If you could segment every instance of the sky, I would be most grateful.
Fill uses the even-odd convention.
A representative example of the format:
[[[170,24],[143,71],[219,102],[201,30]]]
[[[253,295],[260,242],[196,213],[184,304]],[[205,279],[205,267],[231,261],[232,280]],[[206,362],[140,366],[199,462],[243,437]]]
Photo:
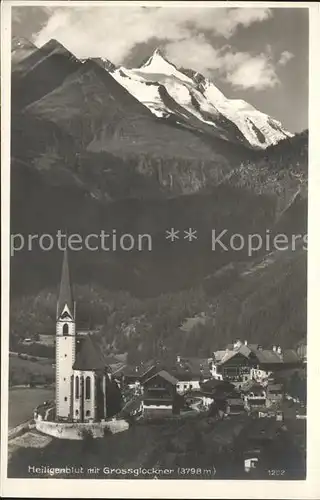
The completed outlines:
[[[281,121],[284,127],[293,132],[298,132],[308,127],[308,43],[309,37],[308,8],[253,8],[249,7],[235,8],[197,7],[194,2],[192,7],[187,6],[173,7],[108,6],[62,7],[42,7],[28,6],[12,8],[12,35],[29,39],[39,47],[54,37],[78,57],[105,57],[115,64],[130,67],[139,66],[158,46],[170,61],[179,66],[193,69],[210,78],[227,97],[244,99],[260,110]]]

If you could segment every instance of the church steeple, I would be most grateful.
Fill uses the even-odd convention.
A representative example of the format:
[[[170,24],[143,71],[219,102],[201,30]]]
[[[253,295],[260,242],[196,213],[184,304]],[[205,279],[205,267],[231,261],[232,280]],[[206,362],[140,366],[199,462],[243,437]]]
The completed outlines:
[[[56,419],[68,419],[73,414],[72,397],[72,387],[73,365],[75,360],[76,350],[76,338],[75,305],[73,300],[72,289],[71,285],[67,249],[64,252],[59,296],[57,306],[56,333]]]
[[[71,284],[69,266],[67,248],[64,251],[62,271],[59,295],[57,307],[57,319],[66,313],[69,313],[74,320],[74,303]]]

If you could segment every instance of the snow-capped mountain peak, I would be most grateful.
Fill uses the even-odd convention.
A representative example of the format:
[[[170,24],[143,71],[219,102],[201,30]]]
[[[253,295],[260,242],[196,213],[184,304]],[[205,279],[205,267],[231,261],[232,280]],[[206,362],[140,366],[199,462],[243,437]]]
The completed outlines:
[[[175,65],[166,59],[161,50],[158,47],[153,53],[151,57],[140,67],[133,70],[138,74],[149,76],[150,79],[153,80],[165,77],[175,77],[184,81],[191,82],[191,79],[179,71],[177,69]]]
[[[245,101],[240,99],[228,99],[211,80],[192,70],[184,69],[180,70],[163,55],[160,49],[156,49],[146,62],[141,67],[128,69],[123,67],[109,70],[112,76],[155,115],[159,118],[175,120],[178,124],[234,142],[241,142],[252,148],[263,149],[293,135],[282,127],[280,122],[261,112]]]

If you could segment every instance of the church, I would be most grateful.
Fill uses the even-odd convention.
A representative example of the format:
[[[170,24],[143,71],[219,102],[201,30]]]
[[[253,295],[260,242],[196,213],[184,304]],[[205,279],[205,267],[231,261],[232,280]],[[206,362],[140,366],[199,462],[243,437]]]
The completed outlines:
[[[102,338],[95,334],[78,335],[76,325],[76,304],[74,300],[70,276],[67,250],[64,250],[61,281],[56,313],[56,420],[72,422],[97,422],[102,421],[114,415],[121,409],[122,397],[117,383],[113,379],[108,363],[107,347]]]

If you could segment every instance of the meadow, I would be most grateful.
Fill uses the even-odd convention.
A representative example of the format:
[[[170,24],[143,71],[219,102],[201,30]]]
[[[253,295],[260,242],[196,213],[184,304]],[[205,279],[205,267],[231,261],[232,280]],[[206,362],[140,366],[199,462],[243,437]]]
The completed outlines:
[[[20,387],[10,388],[9,393],[9,404],[8,425],[10,429],[28,420],[33,417],[33,411],[36,406],[46,401],[54,398],[54,388],[44,388],[38,387],[36,388]]]

